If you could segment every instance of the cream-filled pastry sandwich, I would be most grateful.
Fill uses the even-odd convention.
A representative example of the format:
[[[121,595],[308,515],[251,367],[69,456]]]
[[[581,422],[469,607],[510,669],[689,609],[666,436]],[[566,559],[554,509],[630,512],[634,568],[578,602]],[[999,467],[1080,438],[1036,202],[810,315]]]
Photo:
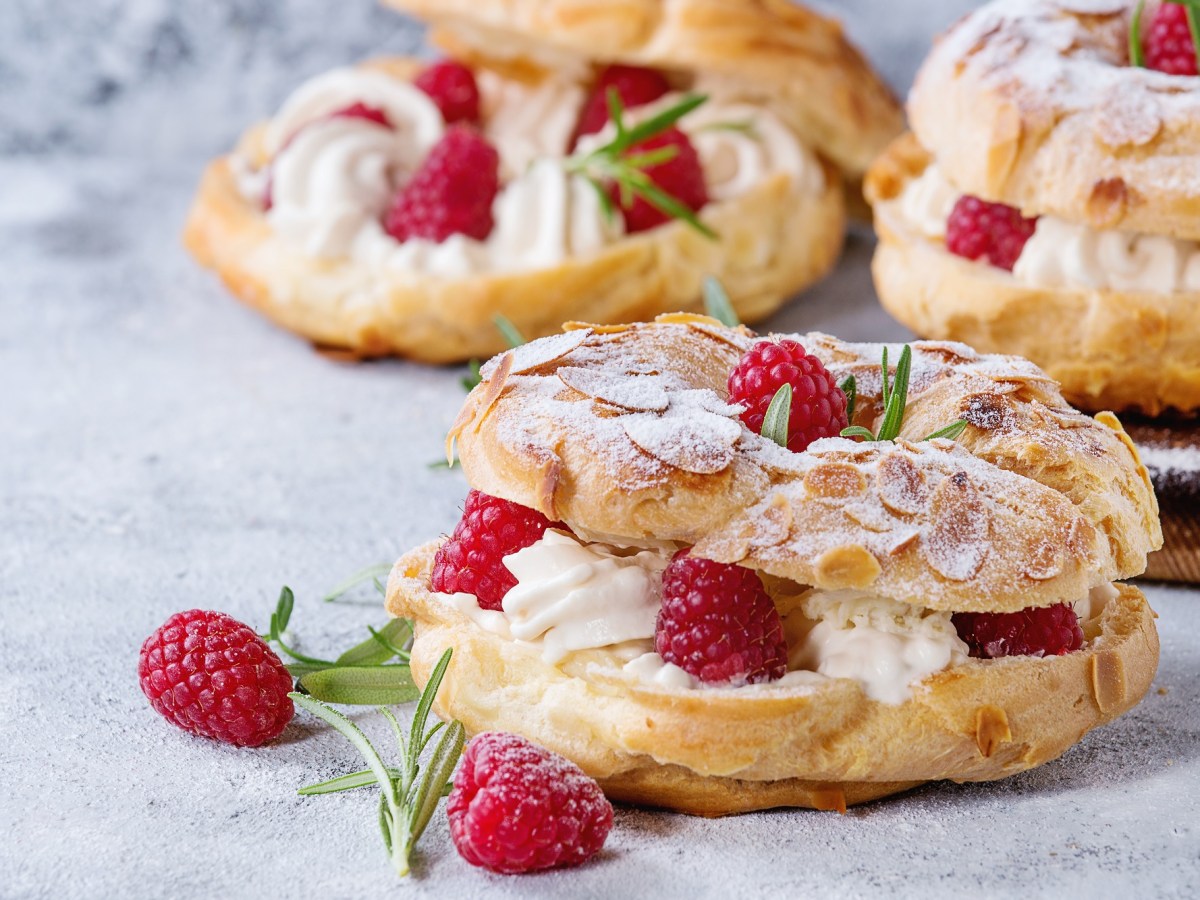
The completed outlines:
[[[993,0],[965,17],[938,40],[916,79],[908,104],[912,134],[899,139],[872,168],[867,183],[880,240],[874,263],[876,287],[888,311],[923,337],[966,341],[981,350],[1026,355],[1061,382],[1065,397],[1085,409],[1200,412],[1200,84],[1184,6],[1128,0]]]
[[[570,319],[623,323],[698,306],[705,275],[721,277],[741,318],[758,321],[831,269],[841,248],[845,212],[844,183],[858,184],[870,160],[902,129],[899,105],[835,23],[790,2],[745,3],[740,0],[592,0],[587,2],[394,2],[431,23],[431,40],[449,55],[434,64],[394,58],[330,72],[301,85],[272,119],[249,131],[233,152],[209,165],[186,228],[186,244],[199,261],[216,270],[237,296],[313,342],[366,356],[396,354],[436,363],[488,357],[506,346],[494,322],[502,315],[528,337],[552,334]]]
[[[640,326],[579,326],[505,353],[487,364],[449,434],[472,489],[454,534],[417,548],[397,561],[388,583],[387,609],[414,622],[412,674],[421,683],[448,646],[455,650],[436,704],[470,731],[513,731],[573,759],[616,799],[712,816],[783,805],[837,810],[932,780],[980,781],[1000,778],[1055,759],[1090,730],[1133,707],[1152,683],[1159,652],[1153,614],[1141,592],[1119,580],[1139,574],[1161,538],[1154,495],[1136,452],[1114,415],[1090,417],[1071,408],[1042,370],[1017,357],[979,355],[962,344],[926,342],[907,348],[845,343],[824,334],[760,337],[701,316],[674,314]]]

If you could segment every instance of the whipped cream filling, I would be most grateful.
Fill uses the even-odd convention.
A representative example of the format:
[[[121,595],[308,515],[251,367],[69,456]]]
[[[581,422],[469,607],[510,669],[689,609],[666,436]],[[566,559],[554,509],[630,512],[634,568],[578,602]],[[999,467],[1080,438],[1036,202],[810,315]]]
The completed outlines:
[[[913,686],[928,676],[969,659],[969,648],[958,636],[949,612],[935,612],[854,590],[824,591],[812,590],[802,602],[803,626],[815,622],[801,640],[790,641],[789,668],[812,670],[831,678],[849,678],[859,682],[867,696],[884,703],[900,704],[911,696]],[[795,614],[789,617],[790,631],[796,631]]]
[[[725,689],[754,690],[816,686],[831,678],[856,680],[870,699],[895,706],[906,701],[920,683],[933,674],[970,661],[968,646],[959,638],[950,612],[929,610],[857,590],[809,590],[800,595],[782,621],[789,649],[788,671],[781,679],[750,685],[728,684],[707,685],[654,651],[655,624],[661,603],[661,580],[672,550],[619,548],[606,544],[585,542],[562,532],[549,529],[541,540],[505,558],[504,564],[518,580],[497,610],[482,610],[473,594],[432,594],[455,608],[491,634],[537,647],[544,661],[553,665],[582,664],[587,672],[620,677],[641,685],[677,690]],[[1119,592],[1106,582],[1072,604],[1081,623],[1094,619]]]
[[[230,161],[239,190],[250,201],[261,204],[269,182],[272,196],[268,220],[278,233],[309,255],[329,259],[348,258],[393,275],[422,274],[444,277],[545,268],[598,251],[623,235],[621,216],[608,219],[593,188],[581,177],[568,174],[562,166],[586,92],[581,83],[556,76],[531,85],[487,71],[478,72],[484,132],[501,155],[501,188],[492,207],[496,227],[484,242],[457,235],[441,243],[422,240],[396,242],[380,224],[395,189],[418,166],[446,130],[438,108],[421,90],[380,70],[338,69],[308,81],[293,93],[264,131],[262,145],[270,167],[259,167],[238,153]],[[772,112],[750,103],[711,100],[680,123],[696,145],[714,202],[738,196],[774,172],[788,172],[797,191],[818,194],[824,187],[823,171],[815,155]],[[361,118],[330,116],[358,102],[383,110],[392,128]],[[631,112],[643,117],[679,98],[673,94],[654,104]]]
[[[662,572],[670,559],[666,554],[646,549],[627,556],[602,544],[584,544],[564,533],[549,529],[539,541],[505,558],[503,563],[518,580],[502,600],[502,612],[479,609],[477,599],[466,594],[437,595],[491,632],[517,640],[539,643],[544,661],[556,665],[573,652],[610,647],[634,640],[652,643],[661,599]]]
[[[1103,289],[1163,293],[1200,290],[1200,243],[1166,236],[1097,229],[1044,214],[1038,220],[1034,233],[1024,247],[1011,275],[1029,286]],[[947,218],[961,193],[951,185],[935,164],[929,166],[922,175],[908,184],[899,199],[899,211],[904,220],[929,239],[945,240]]]

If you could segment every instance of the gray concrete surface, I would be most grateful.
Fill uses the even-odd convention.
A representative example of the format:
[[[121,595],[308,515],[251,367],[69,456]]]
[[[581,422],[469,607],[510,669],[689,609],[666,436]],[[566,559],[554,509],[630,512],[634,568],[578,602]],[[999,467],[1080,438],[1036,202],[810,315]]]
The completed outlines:
[[[238,750],[191,738],[165,724],[145,703],[135,678],[137,647],[174,610],[211,606],[264,627],[281,583],[298,591],[293,629],[314,653],[345,646],[384,616],[369,592],[326,606],[318,598],[344,575],[452,527],[465,486],[457,473],[428,471],[461,398],[457,371],[388,363],[349,367],[329,362],[237,305],[178,249],[178,233],[200,162],[307,71],[381,47],[412,45],[416,32],[364,2],[232,0],[184,6],[152,0],[80,4],[17,2],[0,10],[0,426],[0,897],[106,897],[625,896],[691,897],[1197,896],[1200,882],[1200,591],[1149,586],[1164,646],[1156,687],[1138,709],[1041,769],[991,786],[936,785],[841,816],[791,810],[713,821],[622,808],[603,857],[581,870],[522,878],[490,876],[465,866],[451,849],[442,817],[430,827],[415,877],[399,885],[385,861],[368,793],[304,799],[295,787],[358,766],[343,740],[304,715],[269,749]],[[822,328],[852,339],[903,335],[875,308],[866,267],[870,245],[856,238],[835,277],[777,317],[779,329]],[[841,3],[853,31],[886,54],[885,67],[901,84],[929,33],[967,3],[899,2],[873,18],[871,0]],[[362,712],[357,719],[382,739],[379,717]]]

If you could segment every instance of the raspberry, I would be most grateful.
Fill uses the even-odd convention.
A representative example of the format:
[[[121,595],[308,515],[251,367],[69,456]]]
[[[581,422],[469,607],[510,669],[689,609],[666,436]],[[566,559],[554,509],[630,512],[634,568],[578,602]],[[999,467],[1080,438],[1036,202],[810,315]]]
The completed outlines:
[[[344,108],[335,111],[315,121],[323,121],[339,118],[354,118],[368,120],[388,128],[392,128],[391,124],[383,110],[360,102],[356,102]],[[273,177],[269,172],[263,198],[264,211],[270,211],[273,205]],[[303,128],[303,127],[286,139],[281,150],[286,148]]]
[[[576,132],[576,140],[581,136],[598,132],[609,122],[608,92],[611,87],[615,89],[624,108],[629,109],[648,104],[668,93],[669,87],[663,75],[655,70],[621,65],[612,65],[603,70],[582,110]]]
[[[662,658],[707,683],[768,681],[783,677],[787,668],[787,648],[780,616],[756,573],[750,569],[689,556],[686,549],[676,554],[663,573],[662,604],[656,624],[655,647]]]
[[[1188,23],[1186,6],[1164,2],[1156,11],[1144,38],[1145,63],[1148,68],[1174,75],[1193,76],[1198,74],[1195,47]]]
[[[1016,208],[998,203],[993,203],[965,194],[956,203],[948,219],[946,233],[946,246],[951,253],[973,260],[985,259],[994,266],[1011,272],[1027,241],[1034,234],[1037,218],[1024,218]]]
[[[414,80],[414,84],[431,98],[441,111],[445,122],[450,125],[457,122],[478,123],[480,116],[480,94],[474,75],[468,67],[454,60],[441,60],[425,68]]]
[[[848,425],[846,396],[820,361],[807,353],[797,341],[784,339],[777,341],[760,341],[744,354],[730,374],[727,385],[730,401],[745,407],[740,419],[755,433],[761,433],[764,417],[772,399],[783,384],[790,384],[793,390],[788,428],[787,447],[794,452],[802,452],[814,441],[820,438],[837,436]]]
[[[1083,633],[1076,614],[1070,605],[1064,603],[1045,607],[1029,608],[1013,613],[955,613],[952,619],[960,638],[969,645],[971,657],[988,658],[1022,655],[1042,656],[1061,655],[1080,649],[1083,642]]]
[[[384,220],[385,230],[399,242],[420,237],[440,243],[453,234],[462,234],[478,240],[485,240],[493,228],[492,203],[499,189],[499,155],[483,136],[467,126],[457,125],[450,127],[407,184],[396,193]]]
[[[507,874],[578,865],[600,850],[612,826],[613,809],[596,782],[570,761],[516,735],[488,731],[473,738],[466,747],[447,805],[451,836],[460,855],[470,864]]]
[[[277,737],[294,715],[294,705],[287,695],[292,689],[292,678],[278,657],[251,628],[220,612],[192,610],[173,615],[143,643],[139,656],[138,673],[141,687],[156,711],[186,731],[241,746],[255,747]]]
[[[462,517],[451,536],[435,554],[431,582],[433,591],[447,593],[466,592],[474,595],[483,609],[501,610],[503,597],[517,583],[514,575],[502,564],[505,557],[529,546],[541,538],[549,527],[566,528],[560,523],[552,523],[542,514],[532,509],[473,490],[467,496]]]
[[[642,170],[662,190],[694,212],[702,208],[708,201],[704,172],[697,153],[688,137],[677,128],[672,127],[631,147],[622,155],[629,156],[667,147],[676,147],[676,154],[670,159]],[[640,197],[635,196],[630,207],[622,207],[626,228],[629,233],[641,232],[671,221],[672,216],[658,209]],[[615,203],[620,204],[620,191],[615,183],[608,188]]]

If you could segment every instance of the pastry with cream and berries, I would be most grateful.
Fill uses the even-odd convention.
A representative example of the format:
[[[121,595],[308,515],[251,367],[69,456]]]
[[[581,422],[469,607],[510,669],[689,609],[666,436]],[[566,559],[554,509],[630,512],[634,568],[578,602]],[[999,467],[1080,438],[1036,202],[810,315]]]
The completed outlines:
[[[833,21],[784,0],[752,4],[734,0],[601,0],[527,3],[396,1],[395,6],[430,21],[432,41],[448,55],[437,63],[392,59],[329,72],[301,85],[271,120],[247,132],[234,152],[214,162],[204,176],[184,237],[195,258],[217,271],[235,295],[314,343],[365,356],[398,354],[434,363],[489,357],[507,346],[495,323],[501,315],[529,338],[553,333],[566,321],[624,322],[700,306],[702,278],[719,275],[743,320],[760,320],[833,267],[844,239],[845,184],[858,185],[870,161],[903,127],[898,103]]]
[[[672,313],[646,325],[576,326],[491,359],[449,433],[471,488],[454,532],[400,558],[387,584],[388,612],[413,620],[412,672],[421,683],[447,647],[455,648],[437,707],[475,733],[496,729],[521,735],[574,761],[615,799],[711,816],[784,805],[838,810],[931,780],[981,781],[1001,778],[1057,758],[1091,729],[1134,707],[1152,683],[1159,653],[1153,614],[1140,591],[1120,581],[1140,573],[1161,539],[1154,493],[1133,445],[1112,413],[1090,417],[1069,407],[1050,378],[1023,358],[978,354],[960,343],[921,342],[906,348],[847,343],[820,333],[761,337],[702,316]]]
[[[880,239],[874,263],[876,286],[886,310],[922,337],[963,341],[981,350],[1026,355],[1061,383],[1066,398],[1083,409],[1193,414],[1200,410],[1200,85],[1188,19],[1196,9],[1177,4],[1128,0],[993,0],[963,18],[939,39],[919,72],[908,103],[912,133],[897,140],[872,168],[866,185]]]

